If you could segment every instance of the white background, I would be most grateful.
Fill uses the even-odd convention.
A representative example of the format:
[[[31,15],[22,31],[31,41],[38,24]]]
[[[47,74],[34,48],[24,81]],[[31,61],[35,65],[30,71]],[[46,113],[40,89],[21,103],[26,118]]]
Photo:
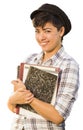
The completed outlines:
[[[80,66],[80,86],[78,98],[74,105],[71,113],[69,117],[66,122],[66,130],[82,130],[82,125],[83,121],[81,118],[82,115],[83,117],[83,113],[82,106],[83,108],[82,93],[83,90],[82,85],[83,85],[82,80],[82,74],[83,70],[82,65],[83,67],[82,59],[83,51],[82,46],[83,38],[82,34],[83,28],[83,14],[82,16],[83,9],[82,4],[82,0],[33,0],[0,0],[0,130],[10,130],[10,128],[13,116],[13,113],[8,110],[7,105],[7,100],[13,88],[12,84],[11,86],[11,81],[12,79],[16,79],[16,69],[17,65],[21,62],[31,53],[40,51],[40,49],[35,40],[34,33],[34,29],[31,22],[30,18],[30,14],[34,9],[38,8],[41,4],[46,3],[53,3],[59,6],[67,13],[70,18],[72,22],[72,31],[66,36],[64,38],[63,44],[67,52],[76,59]]]

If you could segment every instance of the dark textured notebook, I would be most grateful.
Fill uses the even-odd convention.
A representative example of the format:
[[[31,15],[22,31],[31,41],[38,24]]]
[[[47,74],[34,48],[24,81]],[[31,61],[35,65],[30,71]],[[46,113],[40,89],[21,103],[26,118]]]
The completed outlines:
[[[54,73],[52,72],[51,74],[51,69],[50,67],[50,72],[46,71],[45,70],[45,66],[43,71],[43,69],[39,69],[44,67],[39,67],[29,66],[26,78],[24,82],[25,85],[27,89],[29,89],[34,95],[34,96],[40,100],[41,100],[48,103],[54,104],[56,96],[57,88],[57,81],[58,77],[57,72],[54,71]],[[18,105],[24,108],[25,109],[29,110],[33,112],[35,112],[31,106],[27,104],[27,105],[25,104],[21,104],[23,105]],[[23,69],[22,67],[22,71],[23,73]],[[47,71],[49,69],[48,67]],[[55,68],[54,69],[55,71]]]

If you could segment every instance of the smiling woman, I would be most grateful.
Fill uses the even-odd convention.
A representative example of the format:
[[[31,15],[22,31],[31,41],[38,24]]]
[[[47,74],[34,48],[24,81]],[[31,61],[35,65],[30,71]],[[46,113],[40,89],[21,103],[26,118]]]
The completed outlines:
[[[37,41],[41,48],[41,52],[39,53],[34,54],[34,53],[27,58],[25,62],[25,63],[32,64],[49,67],[56,67],[60,68],[60,70],[58,79],[57,83],[58,89],[56,99],[54,99],[54,103],[52,104],[51,104],[40,99],[35,95],[33,89],[34,91],[34,86],[33,84],[32,91],[29,89],[25,89],[27,85],[20,80],[13,80],[12,84],[14,85],[14,88],[17,88],[9,98],[8,101],[8,107],[10,110],[18,115],[14,121],[12,125],[11,130],[21,129],[26,130],[36,130],[34,129],[41,130],[47,130],[52,128],[54,130],[65,130],[65,122],[68,117],[70,114],[73,105],[77,98],[78,91],[79,87],[79,64],[66,52],[62,43],[62,41],[65,35],[66,35],[70,32],[71,28],[71,22],[69,18],[64,11],[57,6],[53,4],[46,3],[42,5],[36,10],[31,13],[30,17],[32,21],[34,27],[36,31],[35,32],[35,36]],[[36,112],[35,116],[34,113],[29,110],[29,113],[25,107],[25,110],[21,108],[20,104],[26,104],[33,108]],[[20,111],[22,112],[20,116]],[[19,85],[20,83],[20,87],[19,89]],[[55,94],[55,90],[54,88],[54,92]],[[43,89],[46,89],[46,85],[45,88]],[[42,125],[43,122],[43,127]]]
[[[0,50],[0,58],[1,62],[0,67],[0,102],[1,106],[0,113],[1,117],[0,129],[4,130],[5,128],[9,130],[12,124],[12,118],[17,116],[18,117],[16,114],[11,112],[8,108],[7,104],[9,97],[12,93],[13,89],[13,85],[11,84],[11,80],[16,78],[17,67],[19,63],[23,61],[26,57],[26,55],[28,55],[35,52],[39,53],[42,49],[43,50],[45,51],[39,55],[40,57],[35,58],[35,62],[39,64],[49,65],[50,64],[52,65],[53,61],[52,60],[54,52],[56,54],[61,48],[61,54],[63,50],[63,45],[67,52],[71,54],[78,62],[80,65],[81,70],[80,73],[80,82],[81,80],[82,81],[82,72],[83,72],[82,67],[82,49],[81,45],[82,37],[82,17],[83,16],[79,15],[83,8],[82,7],[82,1],[80,0],[75,1],[75,4],[73,0],[68,1],[64,0],[63,1],[59,0],[53,1],[55,0],[41,0],[43,1],[36,0],[35,4],[33,4],[33,0],[31,0],[28,4],[28,0],[23,1],[17,0],[19,1],[2,0],[4,1],[0,1],[0,37],[1,35],[0,40],[1,45]],[[72,22],[72,30],[68,35],[64,35],[62,34],[67,34],[67,30],[66,32],[65,29],[61,24],[59,20],[55,21],[50,21],[45,24],[41,22],[37,22],[40,20],[37,20],[35,24],[34,21],[34,12],[33,15],[29,16],[31,12],[39,6],[47,2],[52,3],[58,5],[66,11],[70,18]],[[58,104],[59,99],[58,98],[60,95],[60,90],[57,98],[57,102],[55,104],[55,110],[51,105],[51,109],[48,106],[50,104],[46,104],[49,109],[49,110],[48,114],[46,116],[46,110],[47,112],[45,105],[42,105],[43,102],[39,101],[39,100],[34,98],[33,103],[31,103],[31,105],[40,115],[44,116],[46,120],[52,120],[50,124],[51,124],[53,120],[53,127],[57,124],[61,122],[66,118],[64,113],[61,108],[59,111],[59,105],[67,107],[65,103],[68,98],[69,97],[64,97],[64,92],[61,97],[64,98],[64,104]],[[83,104],[82,102],[83,94],[82,95],[83,88],[81,87],[79,90],[79,93],[78,98],[73,107],[70,115],[66,121],[66,125],[65,127],[67,130],[74,129],[82,129],[82,120],[79,120],[83,112],[82,108]],[[24,129],[28,129],[25,127],[29,127],[26,124],[27,118],[24,118],[25,123],[21,125]],[[35,29],[35,37],[39,45],[39,47],[36,43],[33,30],[32,23],[34,24]],[[54,63],[58,65],[58,60],[56,60],[56,58],[59,58],[59,53],[57,54]],[[25,61],[32,63],[34,61],[29,61],[29,59],[34,57],[28,57],[30,58]],[[49,113],[51,113],[51,116],[55,114],[57,118],[54,118],[54,116],[50,117]],[[56,45],[56,50],[54,49],[55,47],[55,40],[57,40]],[[62,126],[64,127],[64,121],[60,127],[60,130]],[[32,21],[31,23],[29,17],[31,17]],[[42,112],[43,108],[45,111],[45,113]],[[76,16],[80,16],[78,20]],[[62,74],[64,79],[66,79],[63,74]],[[72,82],[73,82],[74,76],[72,78]],[[81,82],[80,85],[82,87],[82,82]],[[38,107],[41,106],[42,110]],[[80,24],[77,23],[79,23],[79,19],[80,19]],[[73,69],[72,73],[75,72]],[[60,24],[54,24],[56,23],[54,22],[58,23]],[[72,77],[71,76],[68,75],[68,77]],[[45,19],[46,22],[48,19]],[[72,67],[75,69],[75,66]],[[78,32],[80,32],[79,36]],[[60,99],[61,101],[62,103],[62,99]],[[72,106],[68,106],[69,108]],[[54,110],[51,112],[50,110]],[[72,99],[74,99],[73,96]],[[60,43],[59,45],[57,44]]]
[[[60,47],[61,49],[61,39],[64,33],[64,29],[65,31],[64,27],[61,27],[59,31],[58,31],[56,27],[54,27],[51,23],[47,23],[43,28],[39,26],[40,27],[36,27],[36,32],[35,36],[36,34],[36,39],[38,43],[41,47],[44,52],[45,52],[42,59],[44,61],[48,60],[51,56],[59,50]],[[60,36],[60,40],[59,38]]]

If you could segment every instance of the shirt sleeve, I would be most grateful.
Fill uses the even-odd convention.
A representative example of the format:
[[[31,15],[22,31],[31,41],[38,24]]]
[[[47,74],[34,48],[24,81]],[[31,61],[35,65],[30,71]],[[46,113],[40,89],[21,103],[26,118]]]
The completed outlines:
[[[65,119],[69,116],[72,106],[77,97],[78,90],[79,86],[79,65],[74,62],[71,62],[67,64],[64,70],[62,70],[62,74],[60,76],[60,80],[58,92],[56,101],[55,106],[55,107],[58,111],[63,117]]]

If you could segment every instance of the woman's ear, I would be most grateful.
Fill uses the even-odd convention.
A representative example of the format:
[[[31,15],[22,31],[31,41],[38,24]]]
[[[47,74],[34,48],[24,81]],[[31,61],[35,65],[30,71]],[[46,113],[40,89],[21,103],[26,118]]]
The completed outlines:
[[[62,26],[59,31],[60,31],[60,35],[62,38],[65,32],[65,30],[64,26]]]

